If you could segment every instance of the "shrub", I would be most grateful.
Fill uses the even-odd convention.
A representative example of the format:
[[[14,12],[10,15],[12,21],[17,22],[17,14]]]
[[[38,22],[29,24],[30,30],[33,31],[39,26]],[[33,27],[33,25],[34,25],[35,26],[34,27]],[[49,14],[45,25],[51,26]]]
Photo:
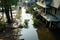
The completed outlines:
[[[28,20],[25,20],[24,23],[25,23],[24,27],[27,28],[28,28]]]
[[[36,27],[40,25],[39,22],[39,20],[35,18],[33,20],[34,24],[32,24]]]

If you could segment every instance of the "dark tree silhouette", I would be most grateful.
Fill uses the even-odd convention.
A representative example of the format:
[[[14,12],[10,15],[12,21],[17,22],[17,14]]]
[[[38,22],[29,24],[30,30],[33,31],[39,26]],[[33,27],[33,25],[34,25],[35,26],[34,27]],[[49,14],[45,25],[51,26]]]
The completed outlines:
[[[9,23],[11,23],[13,19],[12,14],[12,10],[11,6],[13,5],[17,5],[18,0],[0,0],[1,7],[4,8],[4,11],[6,15],[7,21]],[[10,13],[9,14],[9,12],[10,12]],[[11,15],[11,16],[10,17],[10,15]]]

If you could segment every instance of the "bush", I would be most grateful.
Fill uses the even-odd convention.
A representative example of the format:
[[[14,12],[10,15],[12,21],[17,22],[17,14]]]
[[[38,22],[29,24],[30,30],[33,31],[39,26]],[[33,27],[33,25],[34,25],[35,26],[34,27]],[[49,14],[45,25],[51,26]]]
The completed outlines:
[[[41,24],[39,24],[39,20],[35,18],[33,20],[34,24],[32,24],[36,27],[37,27]]]
[[[37,14],[36,17],[38,19],[42,18],[41,17],[40,14]]]
[[[25,23],[24,27],[27,28],[28,28],[28,20],[25,20],[24,23]]]

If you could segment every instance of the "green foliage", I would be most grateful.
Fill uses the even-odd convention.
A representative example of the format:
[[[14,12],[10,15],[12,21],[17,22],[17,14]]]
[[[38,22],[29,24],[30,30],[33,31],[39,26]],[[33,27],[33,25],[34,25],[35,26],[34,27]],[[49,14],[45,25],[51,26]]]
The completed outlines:
[[[35,27],[40,25],[39,22],[39,20],[35,18],[33,20],[34,24],[33,24]]]
[[[37,6],[38,5],[34,4],[30,7],[33,8]]]
[[[28,28],[28,20],[25,20],[24,23],[25,23],[24,27],[27,28]]]
[[[37,14],[36,17],[38,19],[42,18],[41,17],[40,14]]]
[[[1,4],[0,6],[4,6],[3,7],[7,6],[16,5],[19,0],[0,0],[1,1],[0,5]]]

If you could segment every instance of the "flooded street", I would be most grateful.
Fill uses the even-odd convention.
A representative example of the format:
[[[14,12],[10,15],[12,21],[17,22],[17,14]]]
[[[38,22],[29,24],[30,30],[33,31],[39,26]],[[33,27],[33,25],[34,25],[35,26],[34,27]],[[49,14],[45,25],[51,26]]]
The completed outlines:
[[[41,22],[39,25],[39,26],[37,26],[37,28],[35,28],[35,26],[32,25],[34,24],[34,21],[33,21],[33,15],[31,13],[26,13],[26,8],[24,7],[21,8],[21,10],[19,10],[21,12],[21,15],[18,13],[18,15],[17,16],[19,17],[19,19],[16,18],[16,13],[17,13],[17,10],[15,10],[13,11],[14,14],[13,14],[13,18],[16,18],[17,21],[19,26],[21,24],[23,26],[23,28],[18,28],[12,31],[11,33],[10,32],[11,30],[9,31],[8,30],[6,31],[7,33],[6,33],[2,36],[7,35],[8,36],[8,38],[6,38],[4,37],[5,39],[4,40],[6,39],[8,40],[8,39],[13,40],[16,39],[16,40],[21,40],[22,39],[22,40],[59,40],[60,39],[60,31],[59,31],[60,29],[56,29],[56,30],[50,31],[48,28],[46,28],[45,24],[43,22],[39,21],[39,22]],[[28,24],[27,24],[28,25],[27,28],[25,28],[25,20],[28,20]],[[13,25],[13,27],[19,27],[17,26],[17,23]],[[10,35],[9,34],[12,34],[12,35],[16,34],[15,36],[12,36],[10,37]],[[19,14],[20,16],[18,16]],[[13,39],[13,37],[15,38]],[[11,26],[10,26],[11,27]],[[7,31],[8,31],[8,32]],[[4,32],[3,32],[4,33]],[[0,36],[1,36],[1,35]]]
[[[0,40],[60,40],[60,1],[59,0],[55,1],[57,0],[0,0]]]
[[[8,33],[15,35],[14,34],[17,34],[15,36],[11,36],[11,39],[10,36],[8,36],[8,38],[6,38],[4,40],[7,39],[7,40],[10,39],[10,40],[14,40],[15,39],[15,40],[59,40],[60,39],[60,31],[58,31],[58,29],[51,31],[48,28],[46,28],[45,24],[43,22],[40,21],[38,21],[41,22],[39,25],[39,26],[37,26],[37,28],[35,28],[35,26],[33,25],[34,24],[34,21],[33,21],[33,15],[31,13],[26,13],[26,8],[24,7],[21,8],[21,10],[19,10],[19,11],[21,14],[18,13],[17,17],[16,18],[17,10],[15,10],[13,11],[14,14],[13,14],[13,18],[15,18],[18,23],[13,24],[13,27],[18,27],[18,25],[22,25],[23,26],[23,28],[17,28],[17,29],[13,30],[13,33],[12,32],[11,33],[9,31],[6,33],[6,36],[7,34],[9,35]],[[27,20],[28,21],[27,28],[25,28],[25,20]],[[17,17],[20,17],[17,19]],[[15,38],[13,39],[13,37]],[[18,16],[18,15],[20,15]],[[17,24],[19,24],[17,25]],[[11,26],[10,26],[11,27]],[[60,29],[59,30],[60,30]],[[11,30],[10,30],[11,31]]]
[[[22,25],[24,25],[24,21],[26,20],[30,20],[28,22],[28,28],[22,28],[21,31],[22,36],[18,37],[21,39],[28,40],[38,40],[38,36],[36,30],[33,26],[33,19],[32,21],[33,16],[30,14],[26,13],[26,10],[23,6],[22,8],[21,11],[22,9],[21,21]]]
[[[26,11],[25,7],[22,7],[21,10],[22,11],[21,18],[21,23],[23,26],[23,28],[19,30],[22,30],[18,33],[23,35],[19,37],[19,39],[30,40],[55,40],[55,38],[52,32],[48,30],[47,31],[47,27],[46,29],[45,27],[42,23],[41,29],[40,27],[38,28],[34,28],[33,23],[34,23],[32,19],[33,19],[33,15],[29,13],[26,13]],[[26,28],[24,27],[25,23],[24,24],[25,20],[28,20],[28,28]],[[40,23],[40,25],[41,25],[41,24]]]

